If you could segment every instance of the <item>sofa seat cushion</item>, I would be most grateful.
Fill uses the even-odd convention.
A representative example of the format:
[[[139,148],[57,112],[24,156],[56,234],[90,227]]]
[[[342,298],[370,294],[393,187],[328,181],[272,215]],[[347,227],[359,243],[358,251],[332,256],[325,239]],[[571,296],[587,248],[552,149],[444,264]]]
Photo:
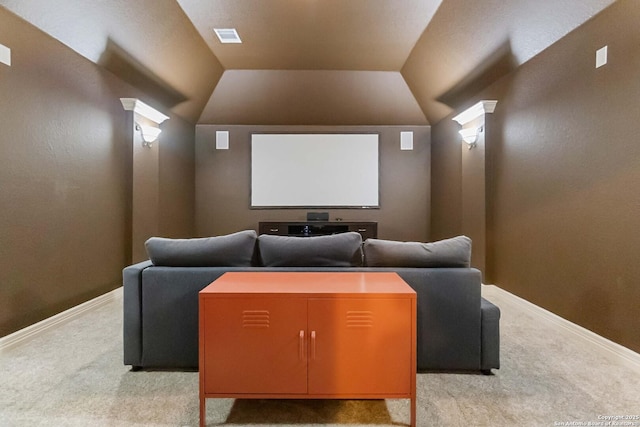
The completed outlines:
[[[469,267],[471,254],[471,239],[465,236],[459,236],[452,238],[429,243],[396,241],[376,239],[367,239],[363,245],[365,265],[371,267]]]
[[[251,266],[254,256],[257,238],[257,233],[253,230],[246,230],[227,235],[203,238],[183,239],[175,239],[152,237],[145,242],[147,253],[153,264],[157,266],[182,267],[238,267]]]
[[[362,238],[360,234],[355,232],[349,232],[332,235],[308,237],[299,237],[268,235],[260,235],[258,239],[258,245],[262,265],[266,267],[346,267],[362,265]]]

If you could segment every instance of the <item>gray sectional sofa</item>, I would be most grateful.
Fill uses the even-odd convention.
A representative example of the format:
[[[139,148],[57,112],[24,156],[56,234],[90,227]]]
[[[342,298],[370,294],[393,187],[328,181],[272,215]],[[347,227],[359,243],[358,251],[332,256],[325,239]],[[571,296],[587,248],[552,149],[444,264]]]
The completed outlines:
[[[358,233],[345,233],[328,236],[307,237],[259,236],[252,229],[224,236],[196,239],[175,239],[151,238],[145,243],[150,260],[126,267],[123,271],[124,293],[124,364],[136,369],[196,369],[198,365],[198,292],[227,271],[355,271],[362,272],[395,271],[417,292],[417,362],[419,371],[481,371],[486,373],[499,368],[499,309],[488,301],[481,298],[481,271],[470,267],[471,240],[463,236],[431,243],[408,242],[368,239],[364,242]]]

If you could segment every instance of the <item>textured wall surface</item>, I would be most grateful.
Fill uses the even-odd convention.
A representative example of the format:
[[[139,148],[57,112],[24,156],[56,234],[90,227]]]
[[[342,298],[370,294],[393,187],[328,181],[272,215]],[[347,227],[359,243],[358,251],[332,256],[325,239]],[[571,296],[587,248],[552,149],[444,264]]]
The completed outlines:
[[[424,125],[428,124],[419,106],[399,72],[364,71],[300,70],[229,70],[224,73],[200,117],[199,124],[296,125]]]
[[[193,236],[195,229],[195,143],[195,126],[177,117],[173,117],[162,125],[163,131],[160,137],[159,150],[159,180],[160,184],[159,193],[158,234],[165,237],[182,238]]]
[[[258,221],[283,221],[306,220],[306,211],[329,211],[331,220],[342,218],[346,221],[378,221],[378,238],[405,240],[425,240],[429,238],[430,184],[430,128],[425,126],[419,127],[336,127],[256,126],[228,126],[196,125],[196,233],[201,236],[220,235],[244,229],[257,229]],[[307,132],[376,132],[380,134],[380,209],[351,209],[337,210],[309,209],[249,209],[250,195],[250,141],[252,132],[273,132],[284,133]],[[230,130],[230,150],[215,150],[215,130]],[[400,151],[400,132],[404,130],[414,130],[414,151]]]
[[[472,96],[510,71],[523,64],[612,3],[615,0],[571,0],[538,2],[529,0],[445,0],[441,4],[431,21],[417,42],[402,69],[402,74],[429,122],[435,124],[459,107],[466,97]]]
[[[12,50],[12,67],[0,67],[0,90],[3,100],[0,104],[0,157],[2,164],[0,171],[0,243],[0,336],[119,286],[120,270],[126,262],[127,180],[126,161],[130,147],[127,143],[124,111],[112,90],[118,83],[88,61],[4,10],[0,8],[0,37]]]
[[[461,154],[462,142],[458,133],[459,125],[451,120],[443,120],[432,127],[431,174],[431,235],[434,240],[443,239],[460,234],[462,229],[462,173]]]
[[[128,81],[135,77],[133,85],[139,88],[143,85],[148,89],[156,89],[145,93],[155,107],[172,108],[172,112],[191,122],[196,121],[224,70],[221,65],[175,0],[111,0],[107,1],[47,0],[0,0],[1,5],[39,28],[89,60],[110,69],[121,78]],[[175,106],[166,104],[167,98],[162,89],[184,97]],[[116,64],[114,54],[119,58]]]
[[[132,201],[132,126],[118,98],[140,96],[134,89],[65,46],[0,7],[0,40],[12,49],[12,67],[0,65],[0,163],[0,337],[99,295],[121,285],[121,269],[131,261]],[[170,144],[160,148],[160,165],[168,166],[156,178],[161,206],[173,208],[159,211],[160,219],[168,210],[173,218],[160,220],[160,229],[175,234],[191,233],[193,229],[193,203],[189,204],[189,194],[193,194],[193,169],[188,160],[182,160],[193,148],[193,126],[170,120],[166,126],[172,130],[163,136]],[[175,156],[171,151],[174,146],[181,153]]]
[[[640,265],[637,261],[640,245],[640,146],[637,142],[637,123],[640,112],[638,97],[640,90],[640,26],[640,8],[635,0],[618,2],[482,93],[477,99],[499,99],[487,133],[487,207],[488,255],[485,281],[499,286],[622,345],[640,352],[640,318],[635,315],[640,299]],[[608,44],[609,64],[595,69],[595,51]],[[448,122],[435,125],[434,138],[447,137]],[[434,145],[446,144],[446,140],[437,140]],[[442,182],[442,177],[434,177],[434,182]],[[457,160],[450,160],[455,168]]]

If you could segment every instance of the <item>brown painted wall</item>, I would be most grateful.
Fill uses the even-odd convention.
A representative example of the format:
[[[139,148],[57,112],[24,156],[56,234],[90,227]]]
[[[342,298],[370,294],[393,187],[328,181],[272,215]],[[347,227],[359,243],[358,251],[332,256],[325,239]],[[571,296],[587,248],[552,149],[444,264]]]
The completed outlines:
[[[471,261],[471,266],[477,268],[482,271],[486,271],[486,183],[485,179],[486,173],[486,150],[484,126],[486,121],[484,115],[463,126],[467,128],[484,129],[478,133],[475,147],[469,148],[469,144],[461,143],[462,171],[462,190],[461,197],[462,201],[461,212],[461,233],[471,238],[473,243]]]
[[[640,76],[640,8],[635,0],[621,0],[479,95],[477,99],[499,99],[486,136],[489,149],[487,187],[488,268],[486,280],[635,351],[640,351],[640,318],[635,314],[640,300],[640,264],[636,261],[640,248],[640,148],[637,136],[638,131]],[[595,51],[605,45],[609,46],[609,64],[595,70]],[[437,140],[433,146],[447,142]],[[435,136],[445,132],[434,131]]]
[[[195,183],[194,176],[195,160],[194,143],[195,127],[175,115],[160,126],[163,130],[158,139],[149,146],[143,145],[140,132],[135,129],[136,114],[128,112],[131,117],[127,125],[130,130],[133,143],[132,182],[131,206],[132,204],[131,243],[132,263],[143,261],[148,259],[144,243],[149,237],[158,236],[181,238],[191,237],[194,232]],[[137,119],[144,123],[146,119],[139,117]],[[146,125],[156,125],[151,122]]]
[[[159,189],[158,234],[166,237],[183,238],[194,236],[195,230],[195,125],[172,115],[171,119],[162,124],[163,131],[159,139]]]
[[[437,11],[418,40],[402,68],[402,74],[430,124],[437,123],[458,108],[464,101],[533,57],[550,45],[613,2],[615,0],[569,0],[541,2],[522,0],[445,0],[440,3]]]
[[[132,136],[129,119],[120,102],[119,97],[141,96],[134,89],[66,47],[0,7],[0,42],[12,48],[12,67],[0,64],[0,162],[0,297],[0,337],[120,286],[122,268],[131,261]],[[166,182],[194,174],[188,171],[161,171],[159,184],[160,204],[165,207],[180,189],[166,186]],[[182,225],[165,226],[175,232],[189,233],[193,227],[193,205],[173,208],[181,213],[175,216]],[[188,152],[189,136],[194,132],[176,124],[175,136],[180,153]],[[173,155],[161,148],[160,163]],[[174,198],[176,205],[188,202],[183,195]],[[164,164],[186,163],[181,160],[168,160]],[[193,187],[193,181],[184,183],[183,189]]]
[[[143,119],[131,112],[127,112],[135,118],[130,124],[133,131],[133,145],[132,210],[132,235],[131,239],[132,251],[132,264],[148,259],[144,243],[149,237],[158,235],[159,216],[159,145],[157,141],[150,146],[142,145],[142,137],[139,131],[136,131],[134,121]]]
[[[257,229],[258,221],[279,220],[289,221],[306,219],[306,210],[295,209],[273,210],[249,210],[250,190],[250,136],[252,132],[378,132],[380,136],[380,209],[362,210],[358,209],[330,210],[330,219],[341,218],[346,221],[378,221],[378,238],[405,240],[427,240],[429,236],[430,192],[430,128],[426,126],[403,127],[384,126],[333,127],[289,126],[230,126],[196,125],[196,235],[205,236],[224,234],[244,229]],[[230,130],[230,150],[215,150],[215,130]],[[400,132],[404,130],[414,130],[414,151],[400,151]]]
[[[431,165],[431,236],[433,240],[439,240],[461,234],[462,226],[462,169],[461,156],[462,142],[458,133],[459,125],[451,120],[444,120],[432,126]]]
[[[378,126],[399,125],[428,125],[427,121],[400,72],[329,70],[227,70],[218,83],[197,124],[270,125],[340,125],[349,126],[365,124]]]

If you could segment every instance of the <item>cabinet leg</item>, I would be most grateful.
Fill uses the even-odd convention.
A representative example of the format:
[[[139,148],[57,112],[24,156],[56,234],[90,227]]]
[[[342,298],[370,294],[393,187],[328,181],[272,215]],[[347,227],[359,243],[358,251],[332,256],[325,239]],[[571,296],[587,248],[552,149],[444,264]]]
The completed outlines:
[[[205,427],[206,425],[206,399],[202,396],[200,396],[200,403],[199,426],[201,427]]]
[[[410,419],[410,426],[412,427],[416,427],[416,413],[417,407],[416,396],[415,396],[411,398],[411,402],[410,407],[411,407],[410,412],[411,410]]]

